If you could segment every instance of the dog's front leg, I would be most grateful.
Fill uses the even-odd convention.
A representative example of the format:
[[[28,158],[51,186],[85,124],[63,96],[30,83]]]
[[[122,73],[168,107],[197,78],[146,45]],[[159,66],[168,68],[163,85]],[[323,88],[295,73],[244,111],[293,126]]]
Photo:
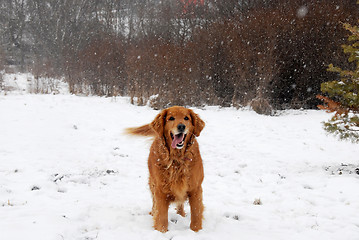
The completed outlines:
[[[202,200],[202,187],[199,187],[199,188],[189,194],[189,200],[191,211],[191,221],[190,228],[194,231],[196,232],[202,229],[202,224],[203,212],[204,208]]]
[[[168,215],[169,201],[166,194],[164,194],[160,191],[156,191],[154,195],[154,205],[155,209],[154,220],[154,229],[159,231],[162,232],[166,232],[168,229]]]

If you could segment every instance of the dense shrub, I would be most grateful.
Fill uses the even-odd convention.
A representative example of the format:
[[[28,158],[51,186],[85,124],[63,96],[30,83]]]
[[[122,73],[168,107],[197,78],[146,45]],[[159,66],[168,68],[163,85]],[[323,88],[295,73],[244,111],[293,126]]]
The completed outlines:
[[[71,93],[92,94],[109,96],[120,95],[131,96],[133,103],[142,104],[149,103],[158,108],[173,105],[196,105],[245,106],[249,104],[259,112],[268,113],[275,109],[296,108],[315,108],[318,103],[314,96],[320,92],[320,83],[335,79],[334,75],[326,71],[328,63],[339,65],[346,59],[339,46],[344,43],[347,34],[340,26],[340,22],[354,23],[357,13],[357,6],[353,0],[286,0],[222,1],[212,0],[196,1],[174,0],[161,1],[149,0],[99,1],[95,0],[73,1],[47,0],[41,2],[37,0],[21,2],[6,1],[0,7],[0,11],[4,17],[0,19],[0,44],[4,45],[8,55],[19,58],[17,62],[25,63],[31,58],[30,67],[36,76],[64,76],[70,87]],[[11,28],[2,28],[7,25],[6,21],[12,22]],[[23,16],[28,16],[26,22]]]
[[[103,39],[94,39],[85,47],[78,52],[75,58],[69,58],[67,61],[67,65],[66,70],[71,92],[76,93],[93,94],[103,96],[110,96],[123,95],[125,91],[124,91],[123,87],[125,84],[124,80],[125,58],[125,49],[120,39],[107,37]]]
[[[327,64],[332,61],[337,62],[342,61],[343,57],[338,46],[345,41],[345,33],[340,27],[340,20],[352,20],[353,16],[346,3],[320,2],[313,1],[303,5],[299,3],[292,4],[286,3],[265,8],[255,8],[248,12],[245,17],[237,15],[227,19],[212,22],[204,28],[197,28],[191,35],[191,39],[183,44],[173,41],[160,41],[154,37],[135,44],[128,53],[126,65],[128,77],[127,81],[131,96],[137,97],[141,104],[147,103],[151,96],[158,94],[157,103],[162,107],[175,104],[188,105],[217,104],[223,106],[233,105],[238,106],[261,102],[261,106],[268,106],[264,112],[268,112],[273,108],[277,109],[290,108],[313,108],[318,103],[314,96],[320,91],[320,84],[334,77],[326,71]]]

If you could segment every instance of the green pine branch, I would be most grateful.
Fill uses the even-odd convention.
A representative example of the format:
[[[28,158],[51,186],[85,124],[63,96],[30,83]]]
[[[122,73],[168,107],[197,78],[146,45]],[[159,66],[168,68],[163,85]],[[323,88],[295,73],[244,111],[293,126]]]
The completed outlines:
[[[321,83],[321,91],[329,96],[329,98],[338,103],[341,107],[332,108],[328,105],[327,109],[331,110],[331,112],[335,112],[335,115],[329,120],[324,123],[324,128],[327,132],[335,135],[342,139],[348,139],[355,143],[359,143],[359,27],[344,23],[343,27],[352,33],[348,38],[350,44],[342,45],[343,51],[349,55],[348,62],[354,62],[356,67],[354,70],[348,70],[337,67],[332,64],[329,65],[327,70],[333,72],[338,73],[340,80]],[[344,113],[338,111],[345,109]]]

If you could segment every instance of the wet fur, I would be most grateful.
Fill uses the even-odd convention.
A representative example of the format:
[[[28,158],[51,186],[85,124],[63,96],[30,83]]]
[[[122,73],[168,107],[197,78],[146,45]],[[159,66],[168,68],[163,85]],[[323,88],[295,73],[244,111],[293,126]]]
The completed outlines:
[[[192,110],[182,107],[175,106],[161,111],[151,123],[140,127],[127,129],[127,134],[155,137],[151,146],[148,160],[149,176],[149,184],[152,195],[153,205],[151,214],[154,220],[154,228],[159,231],[166,232],[168,227],[168,208],[171,203],[177,203],[177,213],[184,217],[185,215],[183,204],[188,198],[191,209],[191,221],[190,228],[194,231],[199,231],[202,227],[203,210],[202,195],[202,189],[201,185],[204,177],[202,161],[196,139],[206,124]],[[183,149],[175,149],[171,147],[171,140],[170,133],[180,123],[185,124],[188,131]],[[184,120],[185,115],[189,117],[189,120]],[[170,122],[169,117],[176,118]]]

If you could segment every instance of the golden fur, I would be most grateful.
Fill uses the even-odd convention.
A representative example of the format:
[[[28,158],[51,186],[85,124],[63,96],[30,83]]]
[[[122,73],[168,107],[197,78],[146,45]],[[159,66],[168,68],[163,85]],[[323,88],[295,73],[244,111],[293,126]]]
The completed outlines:
[[[196,137],[198,137],[206,124],[192,110],[183,107],[175,106],[161,111],[151,123],[140,127],[127,129],[127,134],[146,136],[153,136],[154,140],[151,147],[148,160],[149,176],[149,184],[153,201],[152,214],[154,221],[154,228],[159,231],[166,232],[168,227],[168,210],[170,203],[176,202],[177,206],[177,213],[184,217],[185,215],[183,204],[188,198],[191,209],[191,221],[190,228],[194,231],[199,231],[202,227],[203,210],[202,195],[202,189],[201,185],[204,177],[203,166]],[[181,143],[184,143],[182,148],[174,147],[172,143],[173,139],[173,134],[178,130],[180,125],[185,126],[186,132]]]

